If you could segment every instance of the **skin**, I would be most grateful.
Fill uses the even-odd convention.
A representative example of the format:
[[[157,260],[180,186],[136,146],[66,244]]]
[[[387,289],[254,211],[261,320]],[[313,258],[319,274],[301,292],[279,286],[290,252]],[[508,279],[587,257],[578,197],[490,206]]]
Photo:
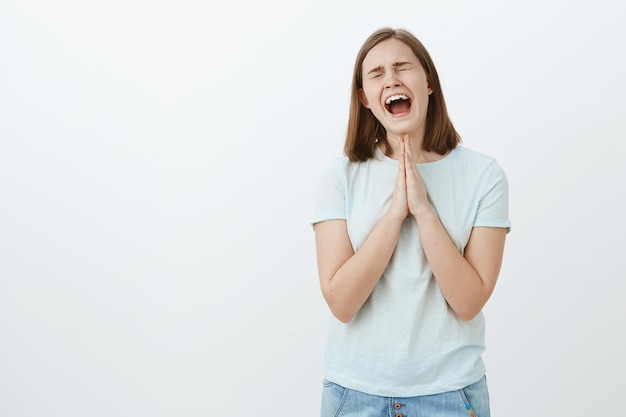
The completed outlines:
[[[390,206],[356,254],[352,249],[345,220],[330,220],[315,224],[315,233],[319,276],[322,293],[333,314],[342,322],[350,322],[374,289],[388,264],[399,238],[401,226],[407,216],[411,216],[417,224],[420,241],[439,287],[450,308],[463,320],[470,320],[479,313],[493,292],[501,267],[506,232],[505,228],[474,227],[463,255],[456,248],[429,202],[426,187],[415,164],[435,161],[446,156],[422,150],[428,97],[432,92],[423,68],[409,47],[397,39],[388,39],[371,48],[363,63],[363,87],[359,92],[362,104],[371,111],[386,129],[391,158],[398,160],[398,170]],[[412,99],[410,111],[394,116],[385,107],[385,100],[393,94],[403,94]]]

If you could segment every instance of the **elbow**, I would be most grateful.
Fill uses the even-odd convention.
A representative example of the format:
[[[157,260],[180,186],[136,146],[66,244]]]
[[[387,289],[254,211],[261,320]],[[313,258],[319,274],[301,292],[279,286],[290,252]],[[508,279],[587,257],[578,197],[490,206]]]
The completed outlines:
[[[482,310],[490,296],[491,292],[487,294],[478,294],[473,297],[467,297],[462,299],[458,299],[453,303],[448,305],[462,321],[470,321],[477,317],[482,311]]]
[[[337,318],[340,322],[345,323],[349,323],[354,317],[356,315],[356,311],[353,311],[340,303],[335,302],[335,303],[328,302],[329,307],[331,311],[335,318]]]
[[[332,293],[324,293],[324,297],[327,304],[331,312],[336,319],[343,323],[349,323],[353,319],[357,312],[353,310],[347,306],[345,300],[338,299],[332,296]]]
[[[483,310],[480,308],[456,308],[458,309],[454,309],[455,314],[463,321],[469,321],[475,318]]]
[[[335,309],[334,311],[331,307],[331,311],[335,318],[336,318],[341,322],[345,324],[349,323],[353,318],[354,314],[351,313],[346,311],[342,311]]]
[[[473,319],[477,316],[480,311],[476,312],[467,312],[457,313],[457,316],[463,321],[469,321]]]

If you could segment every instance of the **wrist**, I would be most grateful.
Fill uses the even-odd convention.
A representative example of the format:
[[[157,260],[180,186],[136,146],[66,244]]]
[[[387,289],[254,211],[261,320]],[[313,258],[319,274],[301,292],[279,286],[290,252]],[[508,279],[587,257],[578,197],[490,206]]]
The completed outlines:
[[[419,220],[429,218],[437,218],[437,216],[431,204],[429,202],[418,207],[413,210],[411,210],[411,214],[415,219],[419,221]]]
[[[394,226],[401,226],[407,217],[409,213],[408,212],[403,214],[390,211],[386,211],[388,212],[382,217],[381,222],[386,223],[388,227],[389,226],[393,227]]]

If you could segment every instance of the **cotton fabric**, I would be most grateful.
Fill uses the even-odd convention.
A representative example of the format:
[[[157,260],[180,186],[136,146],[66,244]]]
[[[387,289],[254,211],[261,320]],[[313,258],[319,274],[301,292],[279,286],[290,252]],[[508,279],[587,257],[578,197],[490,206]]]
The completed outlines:
[[[409,215],[402,226],[397,246],[387,267],[369,298],[349,323],[342,323],[334,317],[330,319],[325,365],[325,377],[338,385],[373,395],[392,397],[406,397],[437,394],[461,389],[479,380],[486,372],[481,356],[484,350],[484,318],[481,312],[473,320],[463,321],[450,309],[442,295],[421,246],[415,220]],[[500,227],[510,229],[508,214],[508,183],[504,172],[494,158],[460,146],[438,161],[416,165],[426,185],[431,203],[459,252],[463,253],[473,227]],[[332,161],[319,180],[312,223],[335,219],[345,219],[353,251],[358,251],[371,231],[389,207],[398,170],[398,162],[377,151],[375,157],[363,162],[352,162],[345,156]]]

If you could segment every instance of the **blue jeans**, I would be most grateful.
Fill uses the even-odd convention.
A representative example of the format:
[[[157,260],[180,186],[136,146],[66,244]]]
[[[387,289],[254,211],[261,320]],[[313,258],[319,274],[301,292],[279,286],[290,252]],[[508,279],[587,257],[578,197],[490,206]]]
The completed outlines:
[[[376,396],[345,388],[330,381],[324,380],[322,399],[321,417],[419,417],[423,416],[432,417],[490,417],[489,397],[486,379],[484,375],[480,380],[462,389],[433,395],[400,398]]]

